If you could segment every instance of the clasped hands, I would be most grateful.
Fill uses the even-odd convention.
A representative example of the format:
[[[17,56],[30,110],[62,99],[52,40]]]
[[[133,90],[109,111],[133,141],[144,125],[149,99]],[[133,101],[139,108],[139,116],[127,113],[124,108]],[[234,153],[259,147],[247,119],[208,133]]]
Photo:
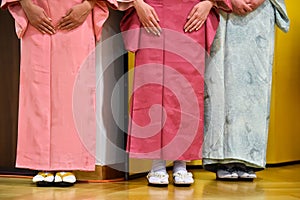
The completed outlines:
[[[143,26],[147,32],[159,36],[161,32],[161,28],[159,24],[159,18],[154,8],[142,0],[136,0],[132,3],[136,11],[140,21]],[[187,18],[186,22],[183,28],[185,32],[190,32],[199,30],[203,24],[204,24],[209,13],[211,8],[213,7],[213,2],[208,0],[204,0],[206,1],[202,1],[195,5],[188,15]]]
[[[238,15],[245,15],[253,11],[259,7],[265,0],[231,0],[233,10],[233,14],[234,13]]]
[[[44,9],[38,6],[31,2],[31,0],[20,0],[20,3],[28,19],[29,23],[42,33],[45,34],[49,34],[51,35],[56,33],[56,30],[64,30],[69,31],[74,29],[81,25],[86,19],[89,14],[93,8],[95,3],[95,1],[84,1],[81,3],[74,6],[70,9],[68,11],[65,16],[63,16],[55,26],[52,22],[52,19],[47,15]]]

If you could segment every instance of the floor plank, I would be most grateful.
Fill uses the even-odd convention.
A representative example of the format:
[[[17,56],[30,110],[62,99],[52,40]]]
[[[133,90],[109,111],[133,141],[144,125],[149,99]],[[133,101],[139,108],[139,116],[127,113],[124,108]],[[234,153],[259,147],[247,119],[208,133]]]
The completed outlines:
[[[269,168],[261,172],[257,172],[258,178],[253,182],[231,182],[215,181],[215,174],[202,170],[193,170],[195,178],[195,182],[192,186],[187,188],[181,187],[175,187],[171,184],[167,187],[161,188],[147,186],[146,178],[138,178],[133,180],[111,183],[77,183],[74,187],[66,188],[51,187],[45,188],[36,187],[30,179],[22,178],[14,178],[0,177],[0,200],[48,200],[52,199],[67,200],[121,200],[125,199],[134,200],[158,200],[173,199],[177,200],[196,199],[212,200],[219,199],[228,199],[233,200],[237,199],[258,200],[291,200],[300,199],[300,165],[292,165],[283,167]]]

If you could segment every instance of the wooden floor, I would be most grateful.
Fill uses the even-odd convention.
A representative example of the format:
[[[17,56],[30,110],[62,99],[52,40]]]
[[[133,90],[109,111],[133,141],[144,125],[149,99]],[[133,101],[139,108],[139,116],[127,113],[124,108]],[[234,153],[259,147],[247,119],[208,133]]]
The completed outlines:
[[[264,171],[257,173],[258,177],[254,182],[229,182],[215,181],[215,174],[201,170],[193,170],[195,178],[195,184],[188,188],[180,187],[175,187],[171,184],[165,188],[159,188],[147,186],[146,178],[140,178],[132,180],[113,183],[77,183],[74,187],[66,188],[59,188],[55,187],[45,188],[40,188],[31,183],[31,179],[21,178],[14,178],[0,177],[0,199],[11,200],[11,199],[20,200],[48,200],[52,199],[67,200],[96,200],[100,199],[115,200],[121,200],[125,199],[136,200],[156,200],[173,199],[177,200],[194,199],[245,199],[265,200],[269,199],[276,200],[289,200],[300,199],[300,165],[292,165],[284,167],[269,168]]]

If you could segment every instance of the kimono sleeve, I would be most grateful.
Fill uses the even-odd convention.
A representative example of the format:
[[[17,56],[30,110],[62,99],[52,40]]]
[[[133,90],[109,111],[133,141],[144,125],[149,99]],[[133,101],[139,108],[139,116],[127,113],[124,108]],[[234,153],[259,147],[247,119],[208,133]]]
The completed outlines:
[[[289,17],[288,17],[286,8],[284,0],[270,0],[271,3],[274,8],[275,14],[275,22],[276,24],[282,31],[287,32],[288,32],[290,26],[290,22]]]
[[[142,27],[140,21],[134,8],[133,7],[133,1],[135,0],[117,0],[119,5],[118,9],[121,10],[126,10],[124,16],[121,21],[120,26],[121,32],[122,30],[122,34],[124,45],[126,50],[135,53],[139,48],[140,35],[141,27]]]
[[[15,20],[15,27],[18,38],[22,38],[28,26],[28,20],[25,13],[20,5],[18,0],[2,0],[1,7],[1,8],[8,9],[11,14]]]
[[[231,2],[230,0],[215,0],[216,6],[217,4],[218,9],[220,9],[226,12],[230,12],[232,11],[232,7]]]
[[[96,40],[97,41],[99,41],[101,37],[102,29],[103,25],[108,17],[109,15],[109,11],[108,6],[114,9],[117,9],[118,5],[116,1],[114,0],[98,0],[93,10],[93,18],[94,32]]]
[[[141,28],[141,24],[136,12],[134,8],[128,8],[130,9],[126,10],[125,14],[121,21],[120,26],[122,33],[123,40],[125,47],[126,50],[132,52],[136,52],[139,48],[140,34]]]
[[[219,13],[218,9],[220,9],[224,11],[229,13],[232,12],[232,8],[231,1],[229,0],[216,0],[215,3],[216,7],[213,7],[210,12],[207,18],[205,25],[206,29],[205,27],[206,35],[205,33],[206,49],[207,53],[209,54],[212,45],[218,28],[219,22]]]
[[[133,5],[133,0],[117,0],[118,2],[118,10],[119,10],[123,11],[128,9],[132,7]]]
[[[208,16],[206,21],[205,24],[205,44],[206,42],[205,48],[207,53],[210,54],[210,50],[212,45],[218,28],[219,22],[219,12],[218,14],[217,9],[212,9]]]

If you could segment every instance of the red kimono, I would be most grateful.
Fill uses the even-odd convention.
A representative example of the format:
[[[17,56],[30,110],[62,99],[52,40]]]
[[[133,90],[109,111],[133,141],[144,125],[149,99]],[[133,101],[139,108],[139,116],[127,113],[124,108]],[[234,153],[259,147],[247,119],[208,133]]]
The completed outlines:
[[[160,36],[155,36],[146,32],[144,29],[139,29],[141,26],[137,15],[134,9],[129,9],[124,17],[121,26],[123,33],[125,45],[129,51],[135,51],[135,62],[133,92],[131,99],[127,149],[130,153],[130,157],[137,158],[141,158],[171,160],[196,160],[202,158],[202,152],[204,115],[204,80],[205,58],[206,54],[209,50],[214,38],[218,24],[218,15],[215,9],[212,9],[205,24],[200,30],[189,33],[185,33],[183,28],[187,20],[187,16],[199,0],[144,0],[154,8],[160,20],[159,23],[163,30]],[[218,6],[224,10],[231,11],[229,0],[218,1]]]

